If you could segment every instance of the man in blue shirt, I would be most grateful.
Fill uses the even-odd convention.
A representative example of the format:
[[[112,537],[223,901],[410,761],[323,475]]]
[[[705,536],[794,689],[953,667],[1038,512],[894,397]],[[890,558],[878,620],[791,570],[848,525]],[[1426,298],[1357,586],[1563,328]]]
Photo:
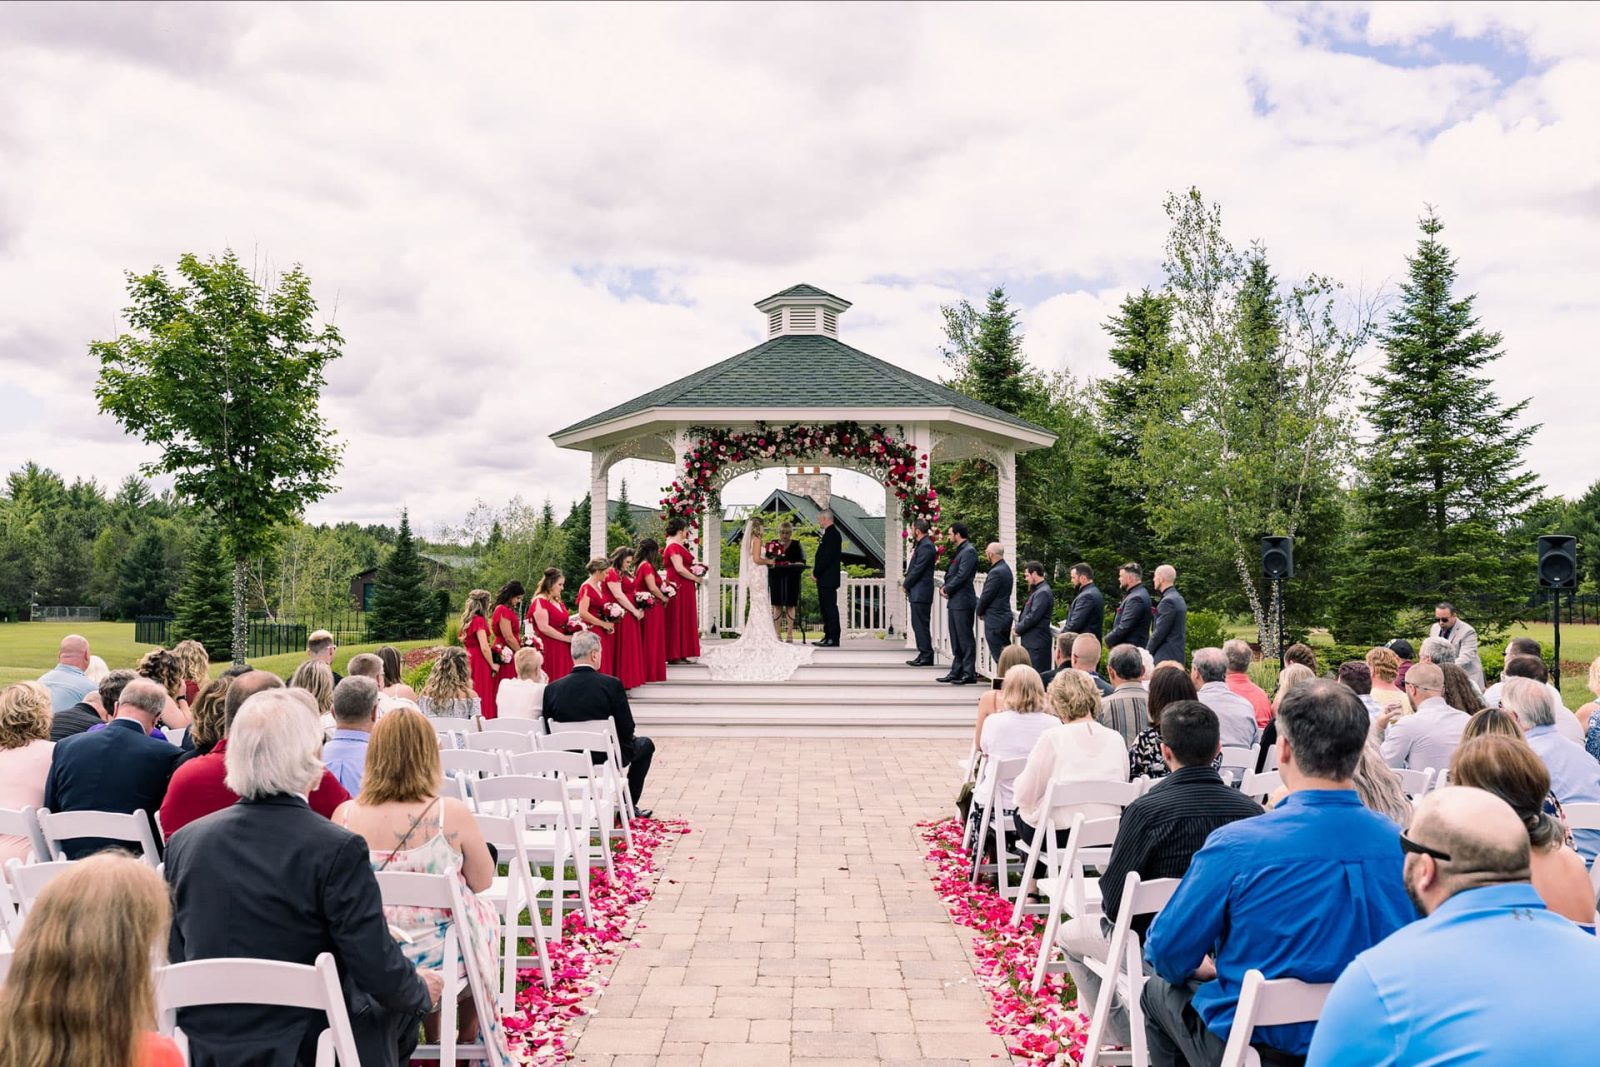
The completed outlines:
[[[1565,919],[1550,912],[1530,884],[1529,834],[1508,804],[1486,791],[1454,787],[1428,794],[1419,804],[1404,841],[1406,887],[1424,917],[1357,956],[1332,988],[1311,1046],[1308,1067],[1387,1067],[1448,1063],[1456,1067],[1488,1067],[1515,1063],[1554,1067],[1575,1067],[1596,1063],[1592,1016],[1593,991],[1600,986],[1600,943]]]
[[[96,683],[86,676],[90,658],[90,647],[87,639],[78,635],[68,635],[60,641],[57,666],[44,674],[37,680],[50,691],[52,713],[60,712],[73,707],[96,689]]]
[[[339,682],[334,691],[332,709],[336,728],[323,749],[323,763],[352,797],[360,793],[370,736],[376,721],[379,694],[377,686],[370,678],[352,675]]]
[[[1501,706],[1515,715],[1523,726],[1528,744],[1546,765],[1551,777],[1551,791],[1560,805],[1600,802],[1600,763],[1581,745],[1562,736],[1556,724],[1557,704],[1549,688],[1530,678],[1511,677],[1503,682],[1500,697]],[[1592,862],[1600,852],[1600,830],[1579,829],[1572,832],[1574,846],[1586,862]]]
[[[1259,968],[1269,979],[1290,977],[1313,983],[1332,982],[1352,959],[1416,917],[1404,888],[1398,826],[1361,805],[1351,780],[1369,733],[1369,715],[1354,691],[1334,681],[1318,680],[1293,689],[1277,709],[1279,770],[1290,793],[1272,812],[1217,828],[1194,858],[1176,893],[1151,926],[1145,955],[1154,972],[1142,994],[1151,1067],[1203,1067],[1219,1064],[1246,971]],[[1253,1042],[1267,1065],[1299,1059],[1310,1047],[1312,1024],[1257,1028]]]

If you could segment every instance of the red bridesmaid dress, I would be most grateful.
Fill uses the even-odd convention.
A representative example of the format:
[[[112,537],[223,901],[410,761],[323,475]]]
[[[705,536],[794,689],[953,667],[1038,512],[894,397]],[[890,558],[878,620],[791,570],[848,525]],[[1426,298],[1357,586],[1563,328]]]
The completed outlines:
[[[474,615],[461,632],[460,639],[468,654],[473,689],[480,699],[480,714],[486,719],[496,718],[495,692],[498,685],[497,671],[493,665],[483,657],[477,635],[481,633],[489,636],[493,644],[488,622],[482,615]]]
[[[667,676],[667,624],[666,613],[670,606],[657,598],[656,602],[644,609],[646,615],[642,621],[645,676],[647,682],[665,681]],[[662,585],[662,578],[650,563],[640,563],[635,573],[635,587],[641,591],[650,592],[647,576],[655,579],[658,586]]]
[[[626,690],[645,684],[646,678],[641,621],[626,611],[617,623],[616,662],[616,674]],[[605,579],[609,590],[609,584],[615,582],[620,586],[626,601],[637,609],[637,605],[633,604],[635,584],[633,579],[612,568],[606,572]]]
[[[667,638],[666,654],[669,660],[681,660],[699,656],[701,652],[700,646],[697,604],[697,585],[679,575],[673,563],[675,558],[681,560],[685,568],[691,568],[694,562],[693,554],[684,546],[671,541],[665,548],[664,565],[667,580],[677,588],[677,594],[668,605],[666,634]]]
[[[558,599],[538,597],[529,606],[528,617],[536,637],[540,640],[544,655],[544,668],[548,681],[552,682],[571,673],[573,666],[570,643],[553,638],[539,632],[533,611],[541,605],[545,609],[549,626],[556,631],[565,633],[570,618],[568,610]]]
[[[586,610],[595,618],[611,622],[605,611],[605,607],[609,602],[609,594],[602,588],[598,588],[586,581],[580,587],[577,600],[579,608]],[[616,657],[616,632],[598,628],[595,631],[600,638],[602,657],[600,669],[602,673],[616,675],[615,665]]]
[[[493,610],[490,622],[490,632],[495,652],[498,658],[501,647],[509,647],[513,656],[521,646],[520,631],[520,623],[513,609],[506,605],[497,605]],[[501,661],[497,670],[495,683],[498,688],[499,681],[516,678],[515,663]],[[507,646],[502,635],[502,621],[516,639]]]

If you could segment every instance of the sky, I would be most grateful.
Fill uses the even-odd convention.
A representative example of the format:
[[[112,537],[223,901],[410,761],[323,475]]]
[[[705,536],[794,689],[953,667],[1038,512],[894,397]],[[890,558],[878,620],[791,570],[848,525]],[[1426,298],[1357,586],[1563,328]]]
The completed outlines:
[[[251,5],[11,3],[0,7],[0,473],[30,460],[113,485],[151,455],[95,407],[89,342],[118,333],[127,273],[230,247],[267,274],[300,263],[346,340],[322,404],[345,449],[338,491],[309,509],[312,521],[393,522],[404,506],[424,532],[459,522],[475,501],[553,500],[559,513],[587,490],[588,456],[551,445],[549,432],[745,349],[762,338],[756,299],[803,280],[852,300],[840,339],[927,377],[941,374],[939,307],[1003,284],[1019,304],[1030,359],[1084,378],[1107,370],[1104,321],[1126,294],[1160,282],[1165,196],[1193,185],[1221,206],[1232,239],[1262,241],[1281,279],[1327,273],[1360,297],[1391,301],[1427,205],[1436,207],[1485,327],[1504,332],[1506,357],[1492,371],[1503,399],[1530,397],[1529,420],[1543,424],[1527,459],[1552,491],[1573,495],[1593,481],[1595,326],[1600,304],[1600,17],[1595,6],[1520,3],[1067,5]],[[652,501],[670,469],[633,461],[616,469],[634,500]],[[730,485],[730,502],[752,502],[782,478],[776,471]],[[881,512],[882,493],[850,475],[835,485]]]

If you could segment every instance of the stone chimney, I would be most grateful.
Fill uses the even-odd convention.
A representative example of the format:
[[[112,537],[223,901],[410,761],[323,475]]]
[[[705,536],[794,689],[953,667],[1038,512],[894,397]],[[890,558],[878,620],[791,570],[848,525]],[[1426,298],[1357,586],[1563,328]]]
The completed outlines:
[[[820,509],[828,509],[831,504],[831,475],[823,472],[820,467],[798,467],[788,474],[786,488],[788,492],[811,499]]]

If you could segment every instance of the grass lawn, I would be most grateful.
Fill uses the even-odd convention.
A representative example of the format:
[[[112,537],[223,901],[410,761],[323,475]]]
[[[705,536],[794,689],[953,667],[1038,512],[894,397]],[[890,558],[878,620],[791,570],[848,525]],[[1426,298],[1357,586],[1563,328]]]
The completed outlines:
[[[134,641],[134,624],[106,622],[30,622],[0,624],[0,684],[36,678],[56,664],[59,641],[68,634],[77,632],[89,640],[92,653],[101,656],[111,668],[133,667],[145,652],[156,646],[139,644]],[[287,677],[305,657],[301,652],[256,659],[252,665]],[[335,654],[334,667],[342,673],[350,657],[359,653],[373,651],[378,645],[340,646]],[[439,644],[438,639],[394,643],[402,651]],[[228,667],[228,662],[212,664],[212,674],[219,674]]]

